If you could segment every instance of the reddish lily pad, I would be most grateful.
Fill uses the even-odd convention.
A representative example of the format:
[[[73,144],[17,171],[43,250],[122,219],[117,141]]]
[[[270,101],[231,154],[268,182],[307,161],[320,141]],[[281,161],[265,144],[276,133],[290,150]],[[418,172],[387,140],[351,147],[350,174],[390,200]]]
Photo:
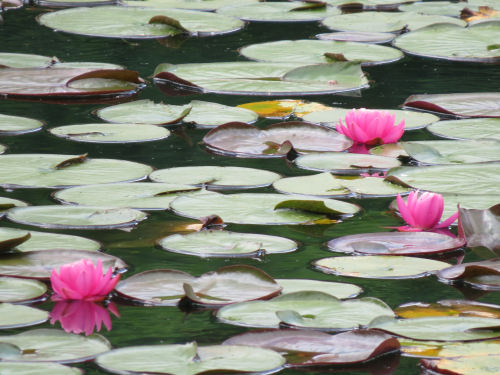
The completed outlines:
[[[372,330],[357,330],[331,335],[323,332],[300,330],[271,330],[265,331],[244,333],[230,338],[223,342],[223,345],[244,345],[268,348],[284,354],[290,367],[325,365],[350,365],[368,361],[383,355],[399,350],[400,345],[398,340],[390,335]]]
[[[276,157],[284,157],[292,148],[300,152],[314,151],[318,152],[327,151],[342,151],[353,145],[351,140],[333,130],[303,122],[284,122],[282,123],[274,124],[263,130],[255,126],[242,123],[229,123],[218,127],[207,133],[203,140],[209,149],[215,152],[230,156],[249,157],[261,157],[265,158]]]
[[[401,305],[394,310],[399,317],[406,318],[416,318],[442,316],[470,316],[490,318],[500,319],[500,305],[487,304],[474,301],[462,300],[442,300],[435,303],[424,303],[420,302],[416,303],[409,303]]]
[[[181,271],[166,269],[146,271],[135,275],[119,282],[115,290],[121,295],[136,302],[147,305],[168,306],[176,305],[180,299],[184,298],[193,303],[202,305],[215,306],[221,306],[237,302],[270,298],[278,294],[281,290],[281,286],[267,274],[252,266],[237,265],[222,267],[215,271],[206,273],[197,277]]]
[[[472,247],[483,246],[493,251],[500,251],[500,203],[486,210],[477,209],[471,209],[459,208],[460,220],[461,226],[467,241],[467,246]]]
[[[460,238],[454,238],[443,234],[428,232],[381,232],[379,233],[367,233],[344,236],[328,241],[328,247],[330,251],[348,253],[356,253],[368,255],[403,255],[410,256],[414,255],[419,256],[446,252],[455,250],[465,245],[465,240]]]
[[[475,288],[487,290],[500,290],[500,257],[488,260],[476,262],[458,264],[441,270],[437,275],[440,281],[451,283],[461,281]]]

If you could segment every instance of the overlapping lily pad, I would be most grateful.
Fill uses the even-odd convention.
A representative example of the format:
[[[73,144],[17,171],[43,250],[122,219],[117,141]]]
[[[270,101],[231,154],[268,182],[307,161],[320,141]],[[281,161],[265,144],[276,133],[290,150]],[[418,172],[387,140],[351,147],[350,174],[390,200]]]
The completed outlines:
[[[16,135],[28,133],[35,132],[39,130],[43,127],[44,123],[38,120],[25,117],[5,115],[6,114],[0,114],[0,135]]]
[[[2,52],[0,55],[0,67],[5,68],[5,67],[14,68],[44,68],[48,67],[58,60],[52,57],[40,55],[19,53],[8,53]]]
[[[138,38],[136,39],[167,37],[185,33],[190,35],[207,36],[227,33],[237,31],[244,26],[243,22],[235,18],[207,12],[201,12],[171,8],[167,10],[163,9],[128,7],[109,6],[102,6],[93,8],[75,8],[44,14],[37,19],[43,25],[61,31],[91,36],[95,36],[119,38]]]
[[[7,374],[26,375],[33,375],[43,373],[54,375],[83,375],[83,370],[76,368],[68,367],[60,364],[47,362],[47,363],[6,362],[0,362],[0,372]]]
[[[12,276],[16,277],[40,279],[49,280],[52,268],[59,268],[61,265],[76,262],[84,258],[89,260],[96,264],[98,260],[102,261],[103,267],[106,271],[110,266],[117,272],[123,272],[127,266],[122,260],[116,257],[98,252],[92,251],[56,250],[47,250],[43,251],[35,251],[23,253],[5,254],[0,257],[0,276]]]
[[[326,171],[341,174],[353,174],[382,172],[392,168],[400,166],[401,162],[395,158],[366,154],[343,153],[337,152],[329,152],[327,153],[313,153],[299,156],[294,162],[299,168],[317,171]]]
[[[348,62],[308,65],[297,63],[228,62],[219,62],[215,63],[181,64],[180,65],[160,64],[153,73],[157,83],[176,86],[196,92],[238,95],[256,95],[269,96],[292,95],[315,95],[353,91],[368,87],[368,81],[359,64]]]
[[[351,31],[353,32],[345,31],[340,31],[342,32],[337,32],[317,34],[316,37],[321,40],[329,40],[349,42],[376,43],[374,44],[383,43],[388,43],[392,41],[396,36],[392,33],[374,32],[361,32]]]
[[[281,287],[277,282],[264,272],[252,266],[235,265],[220,268],[215,271],[209,272],[197,277],[181,271],[166,269],[145,271],[121,281],[117,284],[116,291],[122,296],[135,302],[147,305],[169,306],[176,305],[182,297],[193,303],[210,306],[222,306],[243,301],[270,298],[280,293]]]
[[[332,15],[340,14],[340,11],[334,7],[324,5],[325,3],[316,5],[305,2],[297,1],[281,2],[267,1],[263,3],[247,4],[224,7],[217,10],[218,13],[239,18],[246,21],[282,22],[298,22],[317,21]]]
[[[407,98],[403,104],[405,106],[430,111],[449,114],[462,117],[500,117],[500,93],[494,92],[477,92],[473,93],[462,93],[440,94],[429,94],[413,95]]]
[[[278,100],[270,100],[246,103],[238,105],[239,108],[243,108],[251,110],[257,113],[261,117],[271,119],[279,119],[283,120],[288,118],[293,115],[293,116],[301,118],[308,113],[317,111],[330,109],[331,107],[321,103],[295,99],[282,99]]]
[[[180,106],[176,105],[169,105],[161,103],[156,103],[146,99],[118,104],[100,109],[96,111],[97,116],[106,121],[118,123],[138,123],[162,125],[167,124],[180,122],[192,109],[189,105]]]
[[[285,359],[279,354],[273,350],[244,346],[215,345],[211,346],[199,346],[194,342],[182,345],[137,346],[115,349],[98,357],[95,362],[106,371],[119,374],[132,373],[179,374],[192,375],[211,372],[218,373],[228,372],[233,373],[270,373],[280,370],[285,363]]]
[[[353,284],[307,279],[276,279],[277,282],[283,287],[282,294],[311,291],[320,292],[329,294],[339,299],[354,298],[362,292],[362,288]]]
[[[85,206],[74,206],[49,205],[45,206],[22,207],[10,209],[7,215],[8,219],[17,223],[52,229],[104,229],[127,228],[133,227],[141,221],[146,219],[148,215],[140,211],[128,208],[121,208],[101,206],[97,207]]]
[[[132,181],[143,179],[152,171],[151,167],[139,163],[122,160],[89,158],[85,155],[30,154],[12,154],[10,155],[0,156],[0,185],[9,188],[33,188],[37,187],[56,188],[90,184]]]
[[[425,57],[438,58],[455,61],[463,61],[493,63],[500,61],[500,48],[497,43],[500,38],[500,21],[496,22],[491,21],[479,23],[465,28],[461,25],[453,24],[436,24],[407,33],[398,37],[393,41],[393,45],[401,49],[407,53]]]
[[[398,9],[401,11],[408,11],[422,14],[443,15],[456,17],[460,16],[461,11],[466,7],[471,7],[468,1],[466,5],[460,2],[456,3],[449,1],[435,1],[431,2],[417,2],[409,4],[404,4],[399,6]]]
[[[186,9],[208,11],[213,11],[221,7],[234,5],[234,0],[162,0],[127,0],[122,2],[128,6],[148,7],[155,8],[165,8],[169,9],[171,8]],[[244,4],[257,3],[259,0],[239,0],[237,4]]]
[[[372,330],[356,330],[335,335],[330,335],[322,332],[299,330],[283,330],[264,331],[244,333],[230,338],[224,341],[223,345],[247,345],[268,348],[282,353],[286,356],[288,365],[292,367],[303,366],[328,365],[349,365],[368,361],[385,354],[397,351],[400,346],[398,341],[391,336]]]
[[[67,139],[80,142],[101,143],[126,143],[143,142],[163,140],[169,136],[170,132],[166,129],[155,125],[141,124],[129,124],[125,123],[119,124],[109,124],[94,123],[88,124],[70,125],[52,128],[48,131],[56,136]]]
[[[222,322],[235,325],[265,328],[277,328],[282,321],[295,326],[319,328],[329,330],[341,330],[350,329],[367,324],[376,317],[383,316],[389,317],[393,316],[392,310],[383,302],[375,298],[365,298],[341,301],[330,295],[319,292],[297,292],[282,295],[267,301],[254,301],[239,303],[223,307],[217,313],[217,318]]]
[[[2,361],[9,362],[49,362],[70,363],[83,362],[89,360],[102,353],[109,351],[112,348],[110,344],[103,336],[96,334],[89,336],[84,336],[63,332],[65,331],[54,329],[36,329],[9,336],[3,334],[1,342],[13,345],[19,349],[18,355],[12,354],[7,357],[2,358]]]
[[[155,182],[192,185],[201,187],[204,186],[211,189],[242,189],[264,187],[269,185],[280,178],[279,174],[266,170],[242,167],[204,166],[192,166],[188,167],[177,167],[157,170],[150,174],[149,178]]]
[[[29,205],[27,203],[16,199],[4,197],[0,197],[0,217],[3,217],[10,208],[19,207],[25,207]]]
[[[465,240],[460,238],[455,238],[442,234],[430,232],[381,232],[377,233],[366,233],[343,236],[329,241],[328,246],[329,250],[334,252],[353,253],[369,255],[426,255],[451,251],[461,247],[465,245]]]
[[[311,223],[315,220],[322,219],[327,215],[353,215],[361,209],[353,204],[331,199],[322,199],[310,197],[276,194],[255,194],[247,193],[226,195],[208,192],[203,194],[179,197],[170,204],[171,210],[180,215],[195,218],[207,217],[214,214],[220,216],[224,222],[244,224],[262,224],[267,225],[290,224]]]
[[[469,209],[460,207],[459,210],[461,228],[467,240],[468,247],[483,246],[495,252],[500,249],[500,214],[499,210],[500,206],[497,202],[494,205],[485,209]],[[496,201],[498,202],[498,197],[496,197]]]
[[[493,375],[497,372],[498,364],[500,357],[497,353],[493,353],[489,356],[469,356],[465,355],[462,357],[450,359],[446,358],[434,359],[436,360],[426,359],[421,361],[421,366],[426,370],[431,371],[431,374],[440,374],[481,375]]]
[[[46,285],[36,280],[28,280],[10,277],[0,277],[0,302],[7,302],[12,303],[27,302],[41,299],[47,291]]]
[[[268,254],[275,254],[292,252],[296,250],[298,246],[296,242],[282,237],[258,234],[229,232],[229,231],[210,230],[184,234],[174,234],[159,240],[159,245],[164,249],[171,252],[198,256],[203,257],[257,257]]]
[[[500,258],[491,259],[477,262],[463,263],[440,270],[437,275],[440,280],[449,283],[454,283],[458,281],[461,281],[475,288],[486,290],[500,290]]]
[[[322,20],[322,24],[333,30],[346,31],[377,32],[396,32],[404,29],[415,30],[429,25],[441,23],[448,23],[460,26],[467,26],[466,22],[456,18],[436,15],[425,15],[409,12],[364,12],[360,13],[356,13],[337,15],[331,16]]]
[[[487,304],[474,301],[462,300],[442,300],[435,303],[408,303],[400,306],[395,309],[396,314],[400,317],[405,318],[416,318],[442,316],[468,316],[483,317],[499,319],[500,317],[500,306],[498,305]]]
[[[48,318],[48,312],[32,307],[21,305],[16,305],[8,303],[0,303],[0,329],[7,329],[25,327],[44,323]]]
[[[346,256],[325,258],[314,261],[313,265],[319,270],[326,273],[342,276],[346,276],[364,278],[387,279],[401,279],[425,277],[449,266],[449,264],[441,261],[403,256],[393,256],[374,255],[370,256]]]
[[[270,62],[297,62],[306,64],[323,63],[328,63],[338,61],[352,61],[359,62],[364,66],[394,62],[400,59],[404,56],[400,51],[390,47],[351,42],[342,42],[319,40],[282,40],[282,41],[254,44],[241,48],[239,52],[244,56],[252,60]]]
[[[231,123],[219,126],[206,134],[203,140],[207,147],[215,152],[230,156],[247,157],[284,157],[292,148],[299,152],[309,152],[342,151],[353,145],[351,140],[333,130],[303,122],[284,122],[271,125],[263,130],[255,126],[242,123]]]
[[[273,187],[279,192],[291,194],[301,194],[325,197],[343,197],[350,196],[375,197],[394,196],[399,193],[404,193],[409,190],[398,185],[389,183],[378,177],[359,177],[353,178],[349,177],[343,178],[338,176],[334,176],[329,173],[315,174],[317,175],[284,178],[273,182]]]
[[[444,121],[440,121],[429,126],[426,128],[434,135],[441,137],[453,139],[479,139],[484,138],[500,140],[499,129],[500,131],[500,118],[478,118],[476,119],[452,120]]]

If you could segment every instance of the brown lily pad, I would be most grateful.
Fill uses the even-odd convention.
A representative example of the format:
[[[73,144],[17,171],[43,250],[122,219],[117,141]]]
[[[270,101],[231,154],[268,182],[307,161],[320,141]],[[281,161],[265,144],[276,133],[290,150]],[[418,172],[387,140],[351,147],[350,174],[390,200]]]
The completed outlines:
[[[474,301],[464,300],[442,300],[435,303],[430,303],[414,302],[401,305],[397,307],[394,311],[400,318],[417,318],[443,316],[467,316],[491,318],[500,319],[500,305],[487,304]]]
[[[460,220],[460,224],[466,238],[468,247],[474,247],[483,246],[495,252],[500,252],[500,203],[494,206],[484,210],[478,209],[471,209],[459,208]]]
[[[443,269],[437,274],[439,280],[448,283],[462,282],[476,289],[491,290],[500,290],[500,258],[491,259],[477,262],[466,263],[460,264]]]

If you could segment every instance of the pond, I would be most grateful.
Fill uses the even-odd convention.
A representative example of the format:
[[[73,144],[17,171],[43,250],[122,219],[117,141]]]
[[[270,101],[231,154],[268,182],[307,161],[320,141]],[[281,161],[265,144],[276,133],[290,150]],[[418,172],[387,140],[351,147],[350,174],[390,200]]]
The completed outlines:
[[[328,253],[326,243],[331,239],[350,234],[390,231],[403,223],[389,208],[392,198],[346,199],[362,207],[362,213],[338,223],[323,225],[255,225],[229,224],[226,230],[282,236],[298,242],[300,248],[295,252],[265,256],[261,259],[235,258],[203,258],[164,251],[156,245],[156,241],[195,222],[168,211],[151,211],[148,218],[131,231],[111,230],[44,230],[50,232],[78,235],[100,241],[104,252],[119,257],[130,266],[122,279],[143,271],[164,268],[180,270],[197,276],[223,266],[243,264],[257,267],[275,278],[300,278],[352,283],[363,288],[362,297],[377,297],[393,308],[407,302],[435,302],[439,300],[469,298],[486,303],[500,303],[499,292],[469,294],[465,297],[459,290],[439,282],[434,276],[409,280],[381,280],[344,277],[321,273],[311,265],[314,260],[338,254]],[[189,38],[176,45],[165,39],[133,40],[91,37],[54,31],[38,24],[35,18],[47,10],[36,6],[26,6],[22,9],[5,12],[0,26],[1,52],[27,53],[54,56],[65,62],[85,61],[119,64],[137,72],[148,82],[135,98],[182,106],[193,100],[209,101],[231,106],[268,99],[262,96],[240,95],[194,94],[186,96],[168,96],[155,85],[151,77],[156,66],[162,63],[172,64],[235,61],[245,61],[237,49],[250,44],[291,39],[308,39],[331,30],[316,22],[292,23],[248,23],[241,31],[207,38]],[[302,170],[282,159],[237,158],[209,153],[200,142],[208,130],[189,126],[168,126],[173,134],[165,140],[124,144],[106,144],[73,142],[51,135],[46,129],[64,125],[101,122],[93,112],[109,104],[73,102],[61,103],[5,99],[0,101],[0,113],[40,119],[47,124],[42,131],[16,136],[2,136],[0,142],[7,146],[6,154],[33,153],[50,153],[79,155],[88,153],[89,157],[120,159],[144,163],[156,169],[185,166],[202,166],[207,165],[253,167],[276,172],[286,177],[311,175],[309,171]],[[362,67],[368,76],[370,87],[354,93],[307,96],[280,96],[280,98],[302,99],[342,108],[375,108],[398,109],[409,95],[466,92],[498,92],[500,73],[498,65],[453,62],[406,55],[401,60],[388,64]],[[120,317],[112,317],[112,330],[99,332],[116,348],[137,345],[185,343],[195,341],[201,345],[218,344],[230,337],[250,329],[218,322],[210,309],[186,313],[175,307],[150,307],[136,306],[116,301]],[[411,375],[420,373],[417,358],[397,357],[390,360],[383,359],[379,369],[368,369],[363,373]],[[24,200],[32,205],[55,205],[50,189],[2,190],[2,196]],[[424,129],[404,133],[403,140],[432,140],[438,138]],[[90,375],[107,373],[91,362],[75,365]],[[485,255],[467,250],[464,262],[470,262],[485,259]],[[2,219],[2,227],[33,228]],[[35,306],[48,311],[54,307],[50,300]],[[278,121],[259,119],[256,125],[261,127]],[[271,187],[251,190],[260,193],[275,192]],[[6,330],[2,334],[23,332],[31,328]],[[302,373],[319,374],[324,370],[306,369]],[[355,374],[357,370],[343,369],[340,373]],[[47,322],[34,328],[51,328],[51,324]],[[299,370],[281,370],[284,375],[292,374]]]

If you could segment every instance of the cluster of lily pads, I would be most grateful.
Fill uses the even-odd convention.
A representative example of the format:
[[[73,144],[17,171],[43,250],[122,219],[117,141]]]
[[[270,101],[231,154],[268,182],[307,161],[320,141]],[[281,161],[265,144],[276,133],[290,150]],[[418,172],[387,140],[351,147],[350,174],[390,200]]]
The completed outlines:
[[[159,249],[185,256],[261,259],[298,250],[301,245],[289,238],[224,230],[227,224],[274,225],[330,225],[359,216],[361,207],[344,199],[399,198],[387,208],[397,214],[405,194],[421,190],[443,195],[445,217],[459,210],[458,236],[450,230],[364,233],[331,238],[326,245],[336,256],[313,260],[313,268],[327,274],[356,278],[399,279],[434,276],[443,283],[495,292],[500,290],[500,258],[462,263],[466,247],[483,246],[496,254],[500,243],[498,223],[500,93],[464,93],[456,94],[417,94],[404,101],[405,109],[382,112],[407,132],[424,127],[442,140],[359,144],[338,127],[351,110],[297,99],[244,103],[236,107],[196,100],[182,106],[140,100],[99,108],[94,115],[105,122],[47,128],[41,120],[0,114],[0,135],[15,135],[43,131],[70,141],[100,143],[168,142],[172,131],[180,127],[209,128],[200,147],[214,154],[230,157],[281,160],[295,168],[319,173],[289,178],[265,169],[209,166],[186,166],[154,170],[150,165],[126,160],[96,158],[91,155],[11,154],[2,146],[0,161],[0,186],[6,189],[52,189],[55,204],[32,206],[20,200],[0,197],[1,216],[16,224],[47,229],[131,230],[149,218],[147,211],[167,210],[193,220],[187,232],[156,238]],[[445,300],[430,304],[410,303],[391,309],[384,301],[371,297],[356,298],[363,290],[355,284],[299,279],[276,279],[254,266],[228,265],[197,276],[175,269],[153,269],[128,276],[125,260],[103,253],[99,242],[79,236],[4,227],[0,229],[0,329],[22,328],[47,322],[59,323],[63,329],[35,329],[0,337],[0,372],[78,374],[81,370],[59,365],[94,360],[100,368],[113,373],[197,374],[210,371],[268,373],[291,367],[342,366],[354,370],[382,362],[387,371],[399,354],[422,358],[421,365],[428,373],[495,374],[500,334],[500,306],[463,300]],[[82,35],[134,39],[170,37],[206,37],[239,31],[248,22],[317,22],[337,32],[319,35],[317,40],[282,41],[243,46],[239,53],[252,61],[191,64],[160,64],[153,74],[160,88],[200,93],[272,96],[338,93],[369,88],[369,82],[361,67],[396,62],[407,53],[427,57],[479,63],[499,63],[500,20],[493,0],[476,0],[466,3],[420,3],[386,0],[346,0],[262,2],[245,0],[235,5],[227,0],[153,0],[133,1],[37,0],[36,6],[70,8],[41,14],[39,24],[61,31]],[[101,99],[136,95],[146,84],[137,73],[117,65],[89,63],[60,63],[57,58],[0,52],[0,94],[10,98],[78,99],[91,97]],[[257,329],[205,347],[194,342],[116,348],[93,330],[111,329],[111,314],[118,318],[119,303],[187,310],[212,309],[218,322]],[[51,294],[55,304],[51,313],[28,305],[47,300]],[[261,119],[276,121],[265,129],[258,125]],[[386,43],[392,40],[393,48],[364,42]],[[268,192],[241,192],[266,187]],[[457,258],[456,266],[446,261]]]

